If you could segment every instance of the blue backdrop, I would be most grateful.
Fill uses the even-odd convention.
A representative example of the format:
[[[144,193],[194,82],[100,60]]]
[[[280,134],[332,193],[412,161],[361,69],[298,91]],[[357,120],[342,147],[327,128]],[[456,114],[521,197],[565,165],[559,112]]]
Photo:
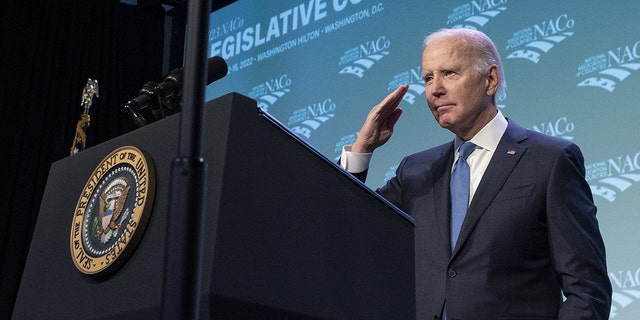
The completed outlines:
[[[598,216],[607,247],[608,265],[614,292],[611,319],[636,319],[640,311],[640,256],[637,246],[640,241],[638,206],[640,191],[640,148],[638,138],[640,87],[640,23],[636,13],[640,11],[640,2],[630,0],[605,3],[598,1],[565,1],[551,0],[529,1],[486,0],[464,1],[332,0],[293,0],[281,1],[241,0],[212,14],[210,18],[209,56],[220,55],[229,63],[229,75],[207,87],[207,101],[234,90],[256,99],[262,109],[269,112],[333,162],[339,155],[343,145],[352,143],[369,109],[400,84],[409,83],[410,88],[401,105],[404,110],[391,141],[377,151],[372,162],[367,185],[372,188],[380,186],[391,176],[403,156],[453,139],[453,134],[439,127],[427,108],[420,73],[422,41],[426,35],[443,27],[463,27],[480,29],[493,39],[501,53],[508,85],[506,98],[498,102],[503,113],[525,127],[577,143],[583,149],[588,181],[599,209]]]

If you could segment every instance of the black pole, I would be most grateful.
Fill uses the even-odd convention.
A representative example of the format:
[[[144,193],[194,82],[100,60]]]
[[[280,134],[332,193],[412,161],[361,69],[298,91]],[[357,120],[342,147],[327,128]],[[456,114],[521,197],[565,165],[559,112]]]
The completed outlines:
[[[203,234],[206,165],[202,155],[202,110],[204,103],[206,59],[206,43],[208,32],[208,24],[211,4],[209,0],[189,0],[187,11],[187,27],[183,95],[182,93],[183,105],[180,118],[178,157],[172,162],[168,204],[167,233],[165,247],[165,252],[162,301],[162,319],[199,319],[201,275],[201,258]]]

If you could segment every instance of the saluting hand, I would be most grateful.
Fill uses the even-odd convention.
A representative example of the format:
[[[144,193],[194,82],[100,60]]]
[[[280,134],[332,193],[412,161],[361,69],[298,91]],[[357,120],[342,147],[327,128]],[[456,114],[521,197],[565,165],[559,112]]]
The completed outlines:
[[[402,113],[402,109],[398,107],[404,95],[408,89],[408,85],[406,84],[400,86],[386,97],[377,105],[371,109],[354,143],[351,148],[351,152],[362,153],[370,153],[387,142],[393,133],[394,126]]]

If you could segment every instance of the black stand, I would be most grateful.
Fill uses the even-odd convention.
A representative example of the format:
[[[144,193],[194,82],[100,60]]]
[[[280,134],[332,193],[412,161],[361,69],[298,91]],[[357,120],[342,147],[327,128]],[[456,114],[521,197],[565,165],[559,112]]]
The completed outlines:
[[[183,93],[183,108],[181,114],[178,156],[173,162],[171,172],[171,184],[169,196],[169,221],[166,242],[165,271],[163,297],[163,319],[198,319],[199,309],[202,241],[203,235],[206,163],[202,156],[202,128],[206,64],[206,43],[210,10],[210,0],[192,0],[188,2],[187,23],[187,39],[184,88]]]

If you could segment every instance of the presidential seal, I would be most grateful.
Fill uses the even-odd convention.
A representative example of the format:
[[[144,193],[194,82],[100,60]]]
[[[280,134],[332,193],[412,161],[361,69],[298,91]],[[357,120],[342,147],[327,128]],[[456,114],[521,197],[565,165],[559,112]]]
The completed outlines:
[[[150,158],[134,146],[126,146],[117,149],[103,159],[90,176],[81,194],[76,206],[71,228],[70,241],[71,256],[76,267],[82,273],[97,277],[110,275],[120,267],[134,251],[143,234],[153,206],[155,190],[155,169]]]

